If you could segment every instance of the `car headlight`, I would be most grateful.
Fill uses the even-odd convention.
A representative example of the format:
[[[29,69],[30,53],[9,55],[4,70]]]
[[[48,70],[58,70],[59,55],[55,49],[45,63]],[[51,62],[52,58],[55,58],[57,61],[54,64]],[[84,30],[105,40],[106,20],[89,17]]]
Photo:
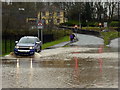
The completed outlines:
[[[34,47],[29,47],[30,49],[34,49]]]
[[[15,46],[15,48],[19,48],[19,46]]]

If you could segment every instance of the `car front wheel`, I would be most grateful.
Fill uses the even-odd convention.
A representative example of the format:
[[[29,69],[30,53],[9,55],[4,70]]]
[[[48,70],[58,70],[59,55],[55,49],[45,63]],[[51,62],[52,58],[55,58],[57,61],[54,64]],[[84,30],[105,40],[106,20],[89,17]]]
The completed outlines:
[[[40,48],[39,52],[41,52],[42,48],[42,46],[40,46]]]
[[[38,52],[37,48],[36,50],[35,48],[35,52]]]

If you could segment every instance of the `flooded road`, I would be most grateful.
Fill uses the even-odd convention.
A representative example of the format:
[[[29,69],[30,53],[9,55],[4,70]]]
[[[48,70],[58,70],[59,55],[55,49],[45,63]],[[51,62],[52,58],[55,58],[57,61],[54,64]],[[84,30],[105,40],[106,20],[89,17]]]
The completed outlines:
[[[25,58],[7,59],[3,59],[2,62],[2,84],[3,88],[117,88],[118,86],[118,61],[117,57],[114,56],[110,58],[106,58],[96,57],[92,58],[92,57],[83,58],[79,57],[79,53],[84,54],[90,54],[92,56],[90,53],[95,53],[102,54],[97,51],[93,50],[94,51],[91,50],[87,52],[87,51],[80,51],[76,52],[71,50],[71,52],[67,52],[68,56],[63,59],[57,57],[63,57],[64,54],[66,56],[66,52],[53,55],[51,56],[43,56],[36,60],[35,58]],[[65,50],[66,48],[66,51],[68,50],[66,46],[64,49]],[[71,56],[72,53],[73,57],[68,57],[69,55]],[[72,47],[75,49],[76,49],[76,47]],[[78,57],[75,56],[78,55]]]
[[[67,47],[62,47],[50,49],[46,49],[39,53],[35,53],[35,56],[31,57],[16,57],[12,54],[6,56],[2,58],[2,87],[5,88],[118,88],[118,48],[104,48],[103,44],[103,40],[100,38],[94,37],[94,39],[91,35],[91,39],[89,36],[79,35],[81,36],[78,36],[80,40],[77,42],[73,43],[73,46]],[[89,39],[85,39],[85,38],[85,37]],[[92,40],[91,42],[88,40]]]

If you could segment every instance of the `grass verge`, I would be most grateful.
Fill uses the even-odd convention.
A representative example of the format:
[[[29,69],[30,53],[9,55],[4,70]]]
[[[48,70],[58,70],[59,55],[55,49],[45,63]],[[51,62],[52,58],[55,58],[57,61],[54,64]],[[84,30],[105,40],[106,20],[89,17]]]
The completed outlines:
[[[120,37],[120,32],[115,31],[111,31],[109,32],[101,32],[101,34],[104,40],[104,44],[107,45],[110,43],[110,40]]]
[[[10,54],[10,53],[11,52],[0,55],[0,57]]]
[[[43,44],[42,49],[44,49],[54,45],[58,44],[62,42],[69,41],[69,36],[64,36],[66,37],[63,37],[55,41],[50,42]]]

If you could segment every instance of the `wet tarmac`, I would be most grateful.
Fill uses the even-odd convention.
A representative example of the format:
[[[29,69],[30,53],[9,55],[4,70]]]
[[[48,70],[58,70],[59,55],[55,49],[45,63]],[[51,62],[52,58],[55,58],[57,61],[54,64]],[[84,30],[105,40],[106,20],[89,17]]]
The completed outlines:
[[[98,47],[100,45],[104,45],[104,40],[101,38],[95,36],[89,35],[79,34],[75,34],[78,40],[77,42],[70,44],[73,45],[81,46],[94,47]]]
[[[120,45],[120,38],[116,38],[116,39],[111,40],[109,46],[112,47],[116,48],[120,48],[119,43]]]

